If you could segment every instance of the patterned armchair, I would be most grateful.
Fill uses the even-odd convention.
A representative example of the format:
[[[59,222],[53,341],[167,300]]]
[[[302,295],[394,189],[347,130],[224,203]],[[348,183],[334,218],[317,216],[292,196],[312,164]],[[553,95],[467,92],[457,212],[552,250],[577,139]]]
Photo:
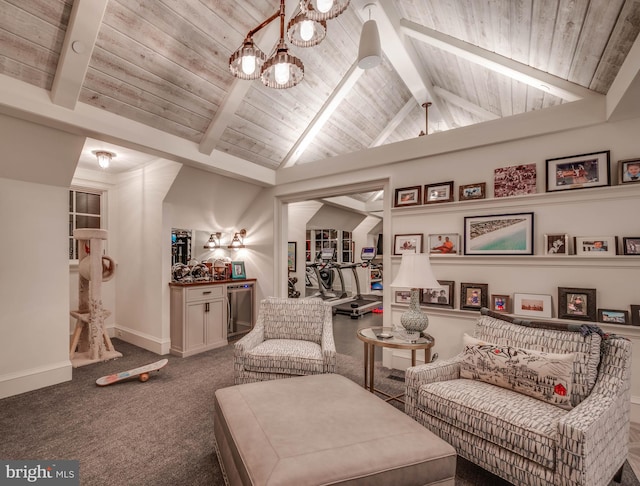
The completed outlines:
[[[595,325],[526,321],[483,310],[472,337],[465,336],[464,352],[450,359],[409,368],[406,373],[406,413],[455,447],[459,455],[516,485],[558,485],[567,486],[608,484],[613,479],[620,480],[622,466],[627,458],[630,405],[631,342],[626,339],[604,333]]]
[[[269,298],[261,301],[256,324],[252,330],[235,344],[234,353],[234,369],[235,383],[239,384],[313,374],[334,373],[336,366],[336,350],[333,336],[332,317],[332,308],[320,299],[291,299]]]

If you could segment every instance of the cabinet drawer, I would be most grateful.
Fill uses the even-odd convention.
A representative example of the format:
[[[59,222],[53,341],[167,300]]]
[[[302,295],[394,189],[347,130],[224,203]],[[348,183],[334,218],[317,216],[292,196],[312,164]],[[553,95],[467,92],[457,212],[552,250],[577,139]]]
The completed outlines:
[[[186,302],[191,302],[195,301],[213,299],[218,298],[222,298],[224,294],[224,285],[218,285],[214,286],[206,286],[188,289],[186,289]]]

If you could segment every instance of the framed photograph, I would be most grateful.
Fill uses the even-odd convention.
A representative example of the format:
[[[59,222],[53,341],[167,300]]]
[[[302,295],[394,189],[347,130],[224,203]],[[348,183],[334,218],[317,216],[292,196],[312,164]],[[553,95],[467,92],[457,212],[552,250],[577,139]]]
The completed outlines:
[[[414,187],[401,188],[395,189],[394,207],[403,207],[421,205],[422,201],[421,194],[422,196],[422,186],[412,186]]]
[[[423,234],[400,234],[394,236],[394,255],[401,255],[407,253],[422,253],[422,246]]]
[[[446,202],[450,202],[454,200],[453,189],[454,182],[452,181],[434,184],[424,185],[424,204],[428,204]]]
[[[231,274],[232,279],[244,279],[246,278],[245,267],[244,261],[232,261],[231,264],[232,276]]]
[[[297,242],[288,242],[287,253],[288,270],[292,272],[296,272],[296,266],[297,246]]]
[[[544,234],[544,243],[545,255],[569,255],[569,236],[566,234]]]
[[[632,325],[636,326],[640,326],[640,305],[633,305],[633,304],[630,306],[631,310],[631,318],[630,320]]]
[[[627,159],[618,161],[618,184],[636,183],[640,182],[640,159]]]
[[[428,236],[429,254],[459,254],[459,234],[431,234]]]
[[[574,246],[576,255],[600,257],[605,256],[615,256],[617,253],[617,236],[594,236],[578,237],[574,237]]]
[[[409,290],[398,290],[400,291],[395,291],[395,297],[394,301],[395,303],[408,304],[410,303],[411,295],[411,291]]]
[[[461,283],[460,302],[460,309],[471,310],[480,310],[481,307],[487,307],[488,299],[488,284],[470,283]]]
[[[629,318],[629,311],[624,310],[598,309],[597,313],[598,317],[598,322],[614,324],[619,324],[626,325],[630,323]]]
[[[497,215],[464,217],[464,255],[533,255],[534,249],[533,231],[534,225],[534,212],[506,214]]]
[[[432,306],[452,308],[454,307],[454,281],[437,280],[440,286],[435,288],[425,289],[422,290],[421,300],[424,305],[428,306]]]
[[[486,183],[484,182],[479,183],[464,185],[459,186],[459,200],[462,201],[467,200],[482,199],[486,199]]]
[[[636,237],[623,237],[623,255],[640,255],[640,236]]]
[[[558,191],[605,186],[610,185],[609,175],[610,159],[610,151],[603,151],[588,154],[550,159],[546,159],[546,192]]]
[[[495,169],[494,172],[494,198],[533,194],[537,192],[536,179],[536,163],[513,166]]]
[[[516,315],[543,318],[552,318],[552,297],[549,295],[536,294],[518,293],[514,293],[514,308],[513,313]]]
[[[596,289],[582,288],[576,288],[558,287],[558,318],[595,321],[596,319]]]
[[[511,313],[511,298],[509,295],[499,294],[491,294],[491,301],[490,310],[501,313]]]

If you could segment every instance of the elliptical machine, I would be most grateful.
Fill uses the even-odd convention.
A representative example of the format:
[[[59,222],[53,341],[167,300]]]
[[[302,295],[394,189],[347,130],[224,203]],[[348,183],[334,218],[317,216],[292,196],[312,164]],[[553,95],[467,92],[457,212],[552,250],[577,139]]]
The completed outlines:
[[[335,263],[335,258],[336,248],[322,248],[318,256],[316,262],[306,262],[306,287],[313,286],[313,281],[317,281],[318,291],[309,297],[319,297],[331,303],[347,298],[347,294],[345,288],[344,279],[339,267]],[[334,272],[338,275],[340,282],[340,292],[334,291]]]

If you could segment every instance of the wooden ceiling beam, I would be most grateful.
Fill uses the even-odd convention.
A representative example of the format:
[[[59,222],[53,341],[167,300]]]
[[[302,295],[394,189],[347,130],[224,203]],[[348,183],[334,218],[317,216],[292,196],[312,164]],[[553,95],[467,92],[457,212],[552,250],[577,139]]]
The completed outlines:
[[[434,89],[438,96],[446,101],[459,107],[470,113],[479,117],[485,121],[498,119],[500,116],[477,105],[465,99],[458,96],[451,92],[440,87],[435,86]]]
[[[606,97],[607,113],[608,120],[615,121],[636,117],[640,111],[640,36],[638,36],[635,41],[608,92]]]
[[[494,71],[561,98],[567,101],[574,101],[602,96],[588,89],[560,78],[492,52],[405,19],[400,19],[400,28],[405,34],[423,42]]]
[[[70,18],[52,86],[50,95],[52,103],[74,110],[83,84],[100,28],[108,0],[74,0],[72,8]]]
[[[396,114],[390,122],[389,121],[383,130],[369,146],[369,148],[376,147],[384,144],[386,141],[396,129],[406,118],[409,114],[417,105],[415,98],[410,98],[405,104]]]

